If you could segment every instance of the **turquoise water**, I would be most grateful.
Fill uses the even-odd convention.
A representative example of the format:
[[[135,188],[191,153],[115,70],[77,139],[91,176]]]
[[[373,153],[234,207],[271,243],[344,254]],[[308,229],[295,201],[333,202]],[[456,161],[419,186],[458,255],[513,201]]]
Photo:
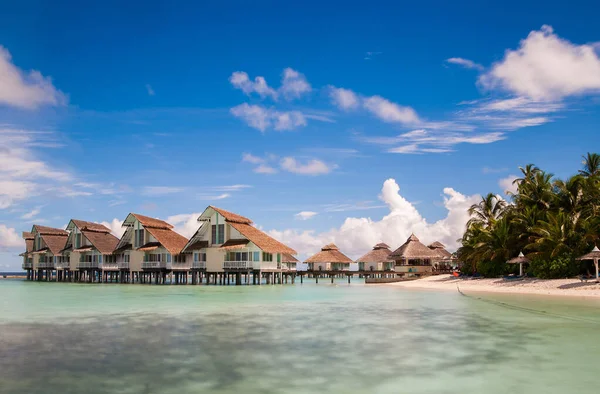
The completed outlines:
[[[358,283],[259,286],[166,286],[33,283],[17,280],[0,280],[0,393],[22,393],[280,393],[597,393],[600,374],[600,302],[595,300],[507,296],[466,297],[456,293],[407,290],[388,286],[368,286]]]

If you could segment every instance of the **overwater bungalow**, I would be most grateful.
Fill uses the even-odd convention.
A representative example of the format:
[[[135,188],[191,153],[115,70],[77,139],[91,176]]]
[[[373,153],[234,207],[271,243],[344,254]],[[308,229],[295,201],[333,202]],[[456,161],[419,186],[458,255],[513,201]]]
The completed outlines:
[[[69,234],[65,230],[37,225],[33,225],[31,233],[33,237],[33,250],[28,254],[32,256],[32,273],[28,272],[28,278],[40,280],[44,279],[50,280],[55,269],[55,263],[63,257],[61,252],[64,248]]]
[[[35,237],[34,237],[33,233],[29,232],[22,232],[22,238],[24,239],[26,247],[26,251],[20,254],[23,258],[22,269],[27,272],[27,278],[30,279],[30,275],[33,269],[33,256],[31,253],[33,250]]]
[[[401,246],[389,256],[395,260],[395,271],[404,276],[419,276],[430,273],[432,272],[433,264],[440,256],[436,251],[432,250],[419,241],[419,240],[413,233],[402,246]]]
[[[111,276],[120,270],[113,252],[120,239],[112,235],[107,227],[101,224],[74,219],[71,219],[66,229],[69,234],[65,247],[61,252],[62,256],[61,262],[57,264],[58,280],[83,280],[84,278],[89,281],[95,280],[96,278],[101,279],[101,275],[108,276],[110,271]]]
[[[323,247],[320,252],[312,256],[305,261],[308,265],[308,271],[350,271],[350,265],[353,261],[350,258],[343,254],[335,244],[331,243]]]
[[[190,256],[181,252],[188,242],[187,238],[175,232],[172,225],[164,221],[131,212],[122,223],[126,230],[113,251],[117,266],[123,267],[128,266],[130,274],[135,274],[139,281],[142,274],[145,282],[154,277],[156,283],[165,281],[167,273],[171,272],[174,264],[186,264]]]
[[[202,224],[182,250],[187,253],[191,253],[193,257],[193,268],[204,270],[208,275],[213,274],[215,279],[218,274],[221,279],[229,273],[235,274],[237,284],[241,279],[240,274],[246,274],[253,273],[253,279],[260,278],[265,274],[269,280],[277,277],[281,281],[281,273],[291,270],[297,264],[288,257],[283,256],[296,254],[296,251],[271,237],[262,231],[253,226],[250,219],[214,206],[208,206],[198,219]]]
[[[392,252],[387,244],[383,243],[379,243],[374,246],[372,250],[355,261],[357,262],[359,267],[359,271],[392,271],[394,268],[394,259],[389,257]]]

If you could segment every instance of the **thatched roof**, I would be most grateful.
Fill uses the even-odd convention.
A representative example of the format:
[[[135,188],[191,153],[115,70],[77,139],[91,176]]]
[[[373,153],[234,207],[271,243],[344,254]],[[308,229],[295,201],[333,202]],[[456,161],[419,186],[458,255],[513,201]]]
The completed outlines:
[[[320,252],[312,256],[305,261],[307,263],[352,263],[352,260],[345,255],[339,251],[339,249],[335,244],[331,243],[323,247]]]
[[[241,223],[237,221],[233,222],[229,222],[229,224],[259,248],[268,253],[285,253],[296,254],[296,251],[271,237],[262,231],[247,223]]]
[[[25,241],[26,246],[26,250],[25,254],[29,253],[33,251],[35,237],[34,236],[31,232],[22,232],[22,237]]]
[[[522,252],[520,252],[518,256],[511,259],[507,261],[507,263],[512,264],[516,264],[529,263],[530,261],[527,257],[526,258]]]
[[[439,254],[430,249],[419,241],[419,240],[413,233],[407,240],[407,241],[389,256],[397,260],[403,260],[432,259],[439,258]]]
[[[130,215],[137,219],[145,228],[168,229],[172,229],[173,227],[172,225],[164,221],[146,216],[134,213],[130,213]]]
[[[282,258],[282,262],[285,263],[297,263],[300,261],[296,258],[291,254],[287,253],[283,253]]]
[[[99,253],[104,254],[111,254],[114,250],[119,242],[119,239],[114,236],[107,227],[101,224],[75,219],[71,219],[70,222],[74,224]],[[67,245],[61,252],[67,251],[71,245]],[[74,251],[83,251],[80,249]]]
[[[240,215],[227,211],[223,209],[212,206],[208,207],[211,208],[222,216],[224,217],[227,222],[246,224],[252,224],[252,221],[249,219]]]
[[[442,259],[450,259],[452,258],[452,254],[450,252],[446,250],[444,245],[441,243],[437,241],[436,241],[429,245],[428,244],[428,248],[432,250],[438,254]]]
[[[68,234],[65,230],[43,226],[38,225],[34,225],[32,232],[37,232],[41,237],[44,242],[47,246],[47,248],[52,254],[56,255],[60,254],[60,252],[65,246],[68,238]]]
[[[600,259],[600,250],[596,245],[593,250],[591,252],[584,255],[576,259],[579,260],[595,260]]]
[[[373,247],[373,250],[356,260],[357,263],[377,263],[390,262],[395,261],[390,257],[391,251],[388,245],[383,243],[379,243]]]
[[[170,254],[175,255],[180,254],[182,250],[187,244],[188,240],[187,238],[177,233],[169,228],[167,229],[163,228],[151,227],[144,226],[146,229]]]

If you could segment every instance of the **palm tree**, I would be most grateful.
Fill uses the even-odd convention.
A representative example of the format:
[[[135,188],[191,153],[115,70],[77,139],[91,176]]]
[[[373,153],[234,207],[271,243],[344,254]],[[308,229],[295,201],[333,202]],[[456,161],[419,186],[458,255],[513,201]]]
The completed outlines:
[[[583,156],[584,161],[583,162],[584,168],[581,170],[579,170],[579,174],[587,178],[600,176],[600,154],[594,153],[590,153],[588,152],[586,156]]]
[[[471,217],[467,224],[467,228],[475,224],[480,224],[484,227],[492,227],[497,220],[504,214],[507,204],[507,202],[500,197],[492,193],[488,193],[479,203],[473,205],[469,208],[468,212]]]
[[[581,225],[580,220],[566,212],[548,213],[548,220],[540,221],[532,230],[531,243],[525,248],[532,251],[534,255],[536,255],[551,259],[563,255],[575,256],[582,247],[584,239],[581,233]]]

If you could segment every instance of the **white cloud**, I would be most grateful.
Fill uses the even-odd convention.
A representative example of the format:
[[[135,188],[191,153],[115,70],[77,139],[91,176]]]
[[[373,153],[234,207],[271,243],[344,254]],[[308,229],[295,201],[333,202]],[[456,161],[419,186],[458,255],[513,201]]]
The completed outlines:
[[[273,99],[277,99],[277,92],[273,88],[269,87],[264,77],[258,75],[252,82],[246,72],[235,71],[237,72],[233,72],[229,79],[230,83],[236,88],[242,90],[246,95],[250,95],[253,93],[257,93],[260,97],[264,98],[269,96],[273,98]]]
[[[508,177],[500,179],[498,183],[504,193],[506,194],[510,193],[514,194],[518,191],[517,190],[518,185],[514,182],[518,177],[514,175],[509,175]]]
[[[155,94],[155,92],[150,84],[146,84],[145,86],[148,94],[150,96],[154,96]]]
[[[251,127],[259,130],[263,132],[270,128],[279,131],[290,130],[307,125],[305,116],[300,111],[291,111],[283,112],[275,110],[271,108],[266,108],[259,105],[251,105],[244,103],[230,109],[230,113],[246,122]]]
[[[125,227],[122,227],[123,221],[116,218],[114,218],[109,222],[105,221],[101,222],[100,223],[109,229],[113,235],[114,235],[118,238],[122,238],[121,237],[125,231]]]
[[[233,185],[229,185],[219,186],[209,187],[206,189],[217,191],[230,191],[228,192],[235,191],[239,191],[245,189],[252,188],[252,186],[251,185],[243,184],[235,184]]]
[[[0,250],[25,248],[25,243],[21,236],[18,234],[14,228],[10,228],[3,224],[0,224]]]
[[[67,104],[67,97],[53,86],[52,81],[49,77],[45,77],[38,71],[33,70],[27,73],[15,66],[12,62],[12,58],[8,50],[0,45],[0,104],[27,109],[34,109],[44,105],[51,105],[55,106]]]
[[[256,173],[265,174],[274,174],[278,172],[276,168],[273,167],[265,164],[261,164],[256,167],[255,167],[253,171]]]
[[[364,99],[363,104],[365,108],[378,118],[385,122],[392,123],[398,123],[408,125],[415,124],[419,124],[420,120],[415,110],[410,107],[400,105],[392,102],[380,96],[372,96]]]
[[[41,207],[37,207],[21,216],[21,220],[22,219],[28,220],[33,218],[38,215],[41,211]]]
[[[332,103],[339,108],[343,110],[349,110],[358,108],[360,104],[359,96],[351,90],[342,88],[337,88],[333,86],[329,86],[329,93]]]
[[[265,161],[264,159],[253,155],[249,153],[244,153],[242,156],[242,161],[247,162],[254,164],[259,164],[264,162]]]
[[[471,69],[475,69],[480,71],[484,70],[484,67],[480,64],[476,63],[471,60],[463,58],[458,57],[454,57],[446,60],[446,62],[453,64],[459,65],[466,68]]]
[[[70,173],[56,169],[41,159],[41,155],[32,148],[37,147],[51,148],[56,146],[52,140],[52,134],[23,130],[4,128],[0,128],[0,139],[3,143],[0,147],[0,209],[4,209],[18,202],[44,192],[53,191],[56,187],[47,185],[43,182],[49,182],[53,185],[70,182],[74,179]]]
[[[161,186],[147,186],[142,189],[142,195],[149,196],[161,196],[171,194],[179,193],[184,191],[185,189],[181,187]]]
[[[435,222],[429,222],[420,214],[416,208],[399,193],[400,189],[395,180],[389,179],[384,182],[380,198],[389,207],[389,213],[379,221],[368,218],[347,217],[340,227],[321,233],[289,229],[281,231],[271,230],[269,234],[297,250],[304,258],[318,251],[320,247],[330,242],[334,242],[342,252],[353,258],[357,258],[371,249],[373,245],[382,241],[395,248],[400,246],[414,232],[424,244],[428,244],[435,241],[439,241],[446,245],[450,250],[455,250],[459,245],[458,240],[463,234],[466,224],[469,219],[468,208],[481,199],[479,195],[466,196],[450,188],[445,188],[443,202],[447,212],[444,218]]]
[[[181,214],[170,216],[165,220],[174,226],[174,231],[184,236],[184,237],[191,238],[200,226],[201,224],[197,220],[201,213],[192,213],[188,214]]]
[[[313,159],[308,160],[304,165],[292,157],[284,157],[280,163],[281,168],[286,171],[297,174],[304,175],[319,175],[328,174],[333,169],[321,160]]]
[[[563,108],[563,104],[555,102],[539,101],[532,100],[525,97],[514,97],[514,98],[494,100],[481,103],[477,110],[484,111],[513,111],[532,114],[541,113],[548,113],[555,112]]]
[[[545,25],[539,30],[530,32],[527,38],[521,41],[518,50],[507,50],[503,59],[492,66],[490,70],[478,78],[482,86],[488,89],[494,89],[499,88],[519,96],[524,96],[537,100],[559,100],[568,96],[590,93],[597,93],[600,89],[600,59],[593,46],[585,44],[578,45],[557,36],[553,31],[552,27]]]
[[[311,211],[303,211],[294,215],[297,219],[302,220],[307,220],[312,218],[317,215],[317,212]]]
[[[231,197],[231,194],[229,193],[223,193],[218,195],[202,194],[198,194],[197,197],[198,199],[203,200],[209,200],[207,201],[216,200],[220,200],[225,199]]]
[[[311,92],[312,89],[305,76],[297,71],[290,68],[286,68],[283,72],[283,75],[281,87],[280,86],[279,91],[287,100],[298,98],[307,93]]]

